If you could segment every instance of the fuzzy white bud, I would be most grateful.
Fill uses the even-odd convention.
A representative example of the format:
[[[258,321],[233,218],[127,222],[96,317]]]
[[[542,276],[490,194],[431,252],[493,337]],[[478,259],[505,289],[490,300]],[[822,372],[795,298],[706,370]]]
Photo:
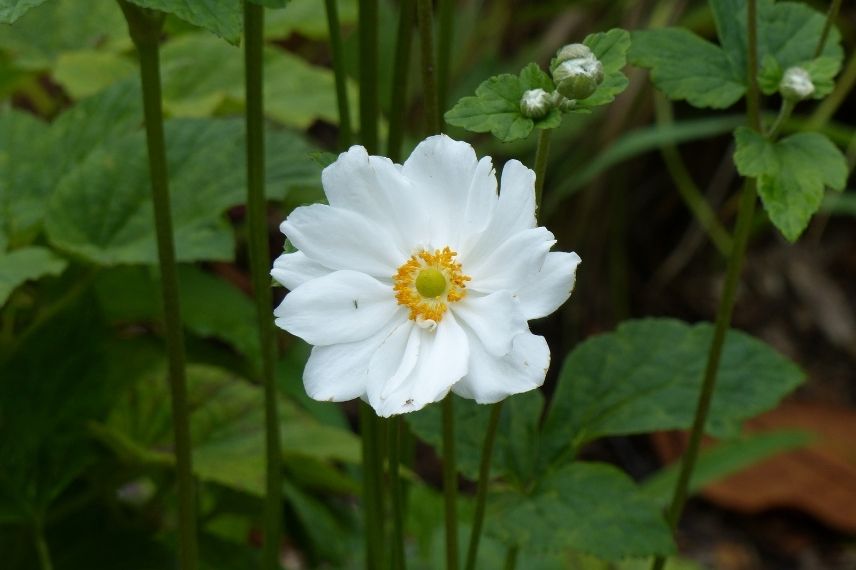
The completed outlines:
[[[520,109],[522,114],[526,117],[534,119],[539,119],[547,115],[552,107],[551,95],[541,88],[524,91],[520,101]]]
[[[808,98],[815,92],[815,87],[808,72],[804,69],[800,67],[790,67],[785,71],[779,86],[779,90],[784,98],[794,100],[803,100]]]
[[[604,76],[602,64],[594,55],[588,47],[582,44],[569,44],[560,49],[551,67],[552,75],[558,91],[564,96],[573,100],[585,99],[594,93]]]

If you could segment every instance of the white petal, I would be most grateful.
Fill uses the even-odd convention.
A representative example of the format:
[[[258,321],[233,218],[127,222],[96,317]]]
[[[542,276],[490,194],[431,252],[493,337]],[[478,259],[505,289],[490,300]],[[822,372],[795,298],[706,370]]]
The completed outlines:
[[[496,176],[490,157],[482,157],[476,166],[467,195],[467,202],[464,219],[459,229],[460,235],[453,238],[460,243],[471,236],[484,231],[492,217],[498,201]]]
[[[470,190],[484,192],[485,184],[472,184],[478,163],[474,149],[467,143],[454,140],[445,135],[435,135],[427,138],[418,145],[403,165],[402,172],[413,184],[413,188],[430,219],[430,242],[435,248],[447,245],[457,247],[456,240],[467,217]]]
[[[414,365],[407,377],[399,381],[399,387],[385,397],[380,390],[369,391],[369,401],[377,413],[383,417],[416,411],[428,404],[438,401],[446,395],[454,384],[466,374],[469,357],[469,341],[467,335],[457,322],[451,313],[447,312],[434,332],[414,326],[419,337],[418,356]],[[417,342],[410,337],[407,343]],[[402,362],[407,362],[410,358],[402,358]],[[377,382],[373,377],[370,384]],[[384,367],[385,374],[390,367]],[[374,368],[369,375],[374,376]],[[380,380],[389,380],[389,376]]]
[[[495,403],[511,395],[526,392],[542,385],[550,362],[550,351],[543,337],[527,332],[514,337],[512,350],[508,355],[498,358],[489,354],[481,343],[471,338],[469,367],[467,375],[453,387],[453,392],[463,397],[472,399],[481,404]]]
[[[477,337],[489,352],[495,356],[503,356],[511,351],[513,338],[523,332],[528,332],[528,328],[517,302],[509,291],[503,290],[484,296],[468,295],[460,301],[451,305],[451,309],[466,329]]]
[[[522,312],[527,320],[547,316],[560,307],[570,296],[574,287],[576,270],[581,261],[580,257],[576,253],[558,252],[551,252],[547,254],[542,270],[531,281],[519,290],[517,294]]]
[[[320,204],[296,208],[281,225],[281,229],[296,247],[312,260],[333,269],[351,269],[389,280],[397,269],[411,254],[400,251],[389,233],[366,218],[350,211]]]
[[[366,149],[360,146],[353,146],[322,172],[322,181],[325,193],[331,206],[355,212],[385,228],[404,251],[409,251],[414,244],[427,240],[428,214],[419,202],[419,198],[411,187],[411,182],[389,158],[368,155]]]
[[[286,253],[279,256],[274,262],[273,268],[270,273],[275,280],[290,290],[294,290],[300,285],[309,280],[329,274],[334,271],[312,260],[310,260],[305,254],[299,252]]]
[[[505,165],[502,173],[499,199],[489,223],[482,234],[469,242],[462,248],[462,254],[476,258],[483,257],[510,237],[523,230],[535,227],[535,195],[534,191],[535,173],[516,160],[510,160]]]
[[[346,401],[354,399],[365,394],[368,382],[368,372],[370,360],[384,340],[397,328],[405,323],[390,321],[391,322],[369,338],[357,342],[313,347],[312,351],[303,373],[304,386],[308,395],[315,400],[324,401]]]
[[[280,327],[314,345],[326,345],[359,341],[367,338],[379,330],[398,312],[401,317],[405,313],[395,301],[391,286],[380,282],[365,274],[353,271],[343,270],[306,282],[289,293],[274,313],[277,318],[275,322]]]
[[[541,269],[548,251],[555,242],[553,234],[543,227],[539,227],[521,231],[503,242],[484,257],[478,258],[469,255],[461,260],[464,273],[473,278],[466,286],[476,291],[489,292],[505,290],[515,293],[529,282]]]

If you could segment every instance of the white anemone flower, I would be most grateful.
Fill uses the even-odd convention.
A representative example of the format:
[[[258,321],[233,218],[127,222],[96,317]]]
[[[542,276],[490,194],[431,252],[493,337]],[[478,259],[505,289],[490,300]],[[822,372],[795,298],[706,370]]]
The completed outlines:
[[[551,314],[571,295],[580,258],[574,253],[548,251],[555,243],[553,234],[535,223],[534,172],[513,159],[503,167],[500,194],[490,157],[479,159],[470,145],[439,134],[421,142],[402,166],[366,152],[363,147],[353,146],[322,172],[322,183],[329,203],[296,208],[280,227],[298,251],[278,257],[270,274],[291,291],[275,311],[276,325],[314,345],[303,374],[307,395],[320,401],[344,401],[362,397],[383,417],[415,411],[446,396],[449,391],[481,403],[491,403],[541,386],[551,359],[545,338],[530,333],[527,321]]]

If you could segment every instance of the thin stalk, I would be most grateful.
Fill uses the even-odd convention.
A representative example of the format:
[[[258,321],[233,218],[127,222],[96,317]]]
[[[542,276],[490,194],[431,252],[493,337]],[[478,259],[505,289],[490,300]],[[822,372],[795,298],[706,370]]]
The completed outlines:
[[[715,387],[718,369],[726,334],[730,325],[740,274],[753,219],[756,202],[756,180],[748,177],[744,183],[740,199],[732,252],[728,261],[725,281],[716,319],[713,339],[709,352],[700,394],[687,448],[683,456],[680,474],[674,490],[672,501],[667,514],[667,520],[674,533],[687,498],[688,486],[694,469]],[[760,106],[756,73],[757,69],[757,9],[756,0],[748,0],[748,63],[747,115],[749,126],[757,132],[761,132],[760,115]],[[665,564],[665,556],[654,559],[651,570],[662,570]]]
[[[396,416],[391,422],[389,429],[389,463],[392,511],[393,517],[393,545],[392,566],[393,570],[406,570],[406,564],[404,538],[404,524],[402,490],[402,483],[400,479],[400,469],[401,429],[402,423],[401,416]]]
[[[671,144],[660,146],[660,151],[668,171],[686,206],[694,216],[712,243],[723,256],[727,256],[732,249],[732,240],[730,234],[720,222],[701,191],[693,180],[682,159],[676,147]],[[663,125],[670,125],[673,121],[671,104],[663,95],[655,94],[655,111],[658,124]]]
[[[517,562],[518,554],[518,547],[510,547],[507,551],[506,558],[503,566],[504,570],[515,570]]]
[[[421,65],[426,129],[428,134],[435,134],[440,132],[438,95],[434,63],[433,32],[433,15],[432,0],[417,0],[417,14],[420,42]]]
[[[339,140],[340,148],[347,148],[351,146],[353,138],[351,125],[350,110],[346,85],[346,74],[344,68],[343,50],[337,4],[337,0],[325,0],[328,30],[332,52],[332,59],[335,81],[339,120]]]
[[[551,136],[551,129],[540,129],[538,135],[535,159],[535,174],[536,172],[535,187],[536,204],[539,208],[542,202],[542,197],[545,177],[549,155],[549,151]]]
[[[43,526],[39,523],[34,530],[34,541],[39,563],[40,570],[53,570],[53,566],[48,546],[44,534]]]
[[[766,135],[767,138],[773,140],[776,136],[785,122],[786,122],[791,115],[796,104],[794,100],[786,98],[783,98],[779,113],[776,119]]]
[[[378,151],[378,76],[378,0],[359,0],[359,37],[360,79],[359,83],[360,91],[360,135],[362,143],[371,155]]]
[[[280,566],[280,537],[282,533],[282,465],[275,371],[276,352],[273,320],[271,315],[272,299],[269,272],[270,260],[265,191],[265,152],[263,102],[263,41],[264,7],[245,0],[244,4],[247,155],[247,208],[249,257],[261,353],[260,379],[264,389],[266,449],[266,492],[264,504],[264,537],[262,567],[267,570],[277,570]]]
[[[441,113],[446,107],[451,67],[450,62],[454,31],[453,23],[454,5],[454,0],[438,0],[438,30],[437,63],[438,109]]]
[[[475,509],[467,554],[465,570],[475,570],[481,532],[484,519],[487,493],[490,481],[490,470],[492,454],[502,408],[503,400],[492,406],[491,413],[483,446],[480,466]]]
[[[841,0],[833,0],[828,11],[823,30],[818,44],[815,51],[814,56],[815,58],[821,55],[825,46],[831,27],[838,15],[841,4]]]
[[[165,330],[175,447],[178,494],[179,567],[183,570],[196,570],[198,558],[194,488],[186,379],[184,342],[179,303],[177,270],[169,194],[161,95],[161,86],[159,66],[159,42],[164,20],[164,13],[144,9],[121,0],[120,5],[127,20],[130,34],[139,54],[145,124],[163,302]]]
[[[457,497],[457,475],[455,449],[454,410],[454,401],[451,393],[443,400],[442,409],[443,433],[443,483],[445,503],[446,562],[446,570],[458,570],[458,546],[456,501]]]
[[[366,554],[366,570],[375,570],[383,567],[383,514],[379,508],[379,497],[381,493],[381,476],[378,425],[378,419],[369,405],[360,401],[360,427],[362,442],[363,487],[363,507],[365,519]]]
[[[408,87],[409,67],[411,56],[412,36],[415,7],[414,0],[401,0],[394,61],[389,122],[389,133],[387,149],[387,155],[394,162],[398,163],[401,159],[401,150],[403,139]]]

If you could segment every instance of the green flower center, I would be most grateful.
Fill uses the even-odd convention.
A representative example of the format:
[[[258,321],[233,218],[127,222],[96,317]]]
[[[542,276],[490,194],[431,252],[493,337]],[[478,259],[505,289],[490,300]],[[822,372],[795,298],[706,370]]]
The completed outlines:
[[[421,270],[417,276],[415,282],[415,288],[422,297],[427,298],[436,298],[445,292],[447,284],[444,274],[439,270],[433,267],[429,267]]]

